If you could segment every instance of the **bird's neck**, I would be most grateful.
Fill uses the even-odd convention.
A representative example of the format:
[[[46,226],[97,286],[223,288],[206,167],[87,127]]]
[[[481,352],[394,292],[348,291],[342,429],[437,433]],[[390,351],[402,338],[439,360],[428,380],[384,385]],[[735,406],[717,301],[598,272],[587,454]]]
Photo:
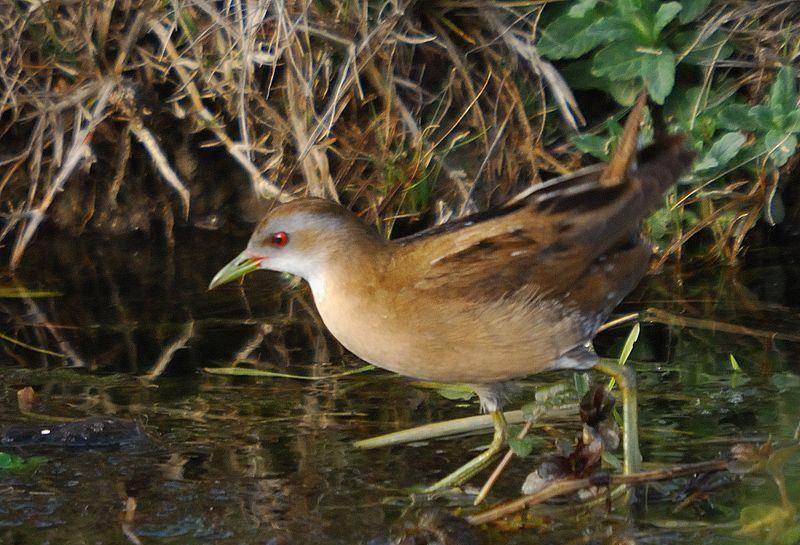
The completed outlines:
[[[376,284],[380,283],[387,264],[392,257],[393,244],[372,232],[361,231],[354,231],[346,234],[346,237],[337,244],[330,245],[320,266],[313,269],[306,277],[318,305],[333,298],[367,296]]]

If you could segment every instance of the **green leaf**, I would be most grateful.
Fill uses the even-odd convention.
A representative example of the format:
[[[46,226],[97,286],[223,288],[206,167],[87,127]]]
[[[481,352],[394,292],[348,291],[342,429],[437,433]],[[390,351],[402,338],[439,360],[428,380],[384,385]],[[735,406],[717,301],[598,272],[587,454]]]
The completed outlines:
[[[628,21],[622,18],[613,16],[608,16],[602,18],[589,29],[590,34],[598,39],[603,43],[608,44],[614,41],[630,41],[636,39],[638,32],[636,28]]]
[[[683,8],[679,18],[680,23],[685,24],[694,21],[703,14],[708,6],[711,2],[711,0],[682,0],[682,4]]]
[[[661,240],[666,234],[672,218],[672,215],[666,207],[661,207],[654,212],[646,221],[645,224],[647,228],[649,237],[657,241]]]
[[[736,155],[740,150],[746,141],[746,136],[740,132],[729,132],[717,139],[702,159],[697,162],[694,167],[695,171],[701,171],[713,168],[726,166]]]
[[[608,77],[594,75],[591,70],[592,62],[591,58],[570,63],[561,70],[562,75],[572,89],[599,89],[608,93],[620,104],[624,106],[632,106],[642,88],[641,82],[637,79],[623,81],[611,81]]]
[[[0,469],[6,470],[13,467],[15,463],[12,457],[12,455],[4,452],[0,452]]]
[[[738,130],[753,131],[758,129],[757,125],[750,115],[750,107],[742,104],[732,104],[723,108],[719,114],[719,121],[722,126],[728,129]]]
[[[634,79],[641,74],[644,55],[637,51],[628,43],[623,42],[610,45],[598,52],[595,56],[592,68],[592,74],[599,76],[604,76],[613,81],[621,81]]]
[[[580,397],[584,396],[589,390],[590,386],[589,377],[587,373],[573,373],[573,378],[575,390]]]
[[[607,82],[603,88],[612,96],[617,103],[623,106],[629,107],[633,105],[642,89],[641,81],[634,79],[623,81],[614,81],[606,80]]]
[[[509,437],[508,442],[509,446],[517,456],[523,458],[529,456],[537,446],[542,446],[547,443],[543,439],[533,436],[529,436],[521,439],[516,437]]]
[[[621,461],[612,453],[604,449],[601,455],[602,460],[606,463],[611,466],[615,469],[619,471],[623,470],[623,465]]]
[[[597,13],[591,11],[580,17],[573,17],[568,14],[556,19],[542,30],[536,45],[541,55],[547,58],[555,60],[566,58],[576,58],[586,53],[602,43],[603,37],[592,32],[592,26],[600,26],[602,20]]]
[[[787,115],[784,123],[785,129],[789,132],[800,132],[800,109],[792,112]]]
[[[779,506],[764,504],[753,504],[743,508],[740,514],[740,523],[743,531],[753,528],[764,528],[768,529],[777,523],[783,522],[790,515],[787,511]]]
[[[591,71],[592,63],[592,59],[582,59],[571,62],[559,70],[561,74],[567,82],[570,88],[582,90],[589,89],[599,89],[605,79],[594,75]]]
[[[446,399],[454,401],[469,401],[475,394],[471,388],[457,384],[453,384],[436,390],[437,393]]]
[[[621,353],[618,359],[618,365],[625,365],[630,355],[635,344],[639,337],[640,331],[640,324],[637,322],[630,331],[628,336],[625,342]]]
[[[628,17],[638,15],[642,12],[645,7],[644,0],[617,0],[616,5],[617,11],[622,15]]]
[[[689,87],[681,86],[676,88],[665,102],[664,107],[664,114],[665,118],[679,125],[683,130],[687,130],[692,122],[696,122],[696,117],[694,113],[699,101],[700,109],[703,105],[703,101],[699,98],[703,88],[697,86]]]
[[[582,17],[589,11],[595,8],[599,0],[580,0],[578,3],[570,8],[567,13],[568,16],[577,18]]]
[[[19,456],[0,451],[0,471],[16,472],[32,470],[49,461],[46,457],[36,456],[26,459]]]
[[[798,141],[796,134],[786,134],[781,131],[774,130],[770,130],[764,138],[764,147],[773,161],[776,167],[781,167],[794,155],[797,149]]]
[[[655,15],[653,29],[654,36],[658,36],[661,32],[678,14],[682,9],[682,5],[676,1],[661,4]]]
[[[769,106],[765,105],[758,105],[750,108],[750,116],[755,120],[760,130],[780,129],[782,128],[781,124],[776,122],[775,114]]]
[[[579,151],[592,156],[602,161],[607,160],[610,152],[610,147],[611,139],[606,136],[593,135],[588,134],[574,136],[571,140]]]
[[[729,37],[725,32],[717,31],[706,37],[701,37],[702,29],[679,32],[670,37],[669,42],[673,50],[682,52],[683,58],[681,62],[696,65],[705,65],[714,61],[727,59],[733,54],[734,48],[729,42]]]
[[[793,69],[789,67],[783,67],[778,73],[774,82],[770,89],[769,105],[774,117],[778,118],[782,118],[797,110],[796,76]]]
[[[740,104],[733,104],[723,108],[719,115],[719,120],[722,126],[729,129],[749,131],[752,132],[770,130],[774,126],[770,108],[764,105],[754,106],[753,107]]]
[[[646,55],[642,56],[641,75],[648,90],[651,96],[656,103],[663,104],[665,99],[671,92],[675,81],[675,69],[676,61],[674,53],[668,48],[663,48],[660,55]]]
[[[618,365],[625,365],[639,336],[640,330],[640,324],[637,322],[633,327],[627,337],[620,355],[617,362]],[[611,390],[614,386],[616,382],[614,378],[611,378],[608,385],[608,390]]]
[[[729,354],[730,363],[733,370],[733,371],[737,372],[741,372],[742,370],[733,354]]]
[[[719,164],[714,157],[707,153],[700,159],[694,162],[693,167],[694,172],[701,172],[712,169],[717,168]]]
[[[781,534],[779,543],[782,545],[795,545],[800,542],[800,525],[796,525],[791,527]]]

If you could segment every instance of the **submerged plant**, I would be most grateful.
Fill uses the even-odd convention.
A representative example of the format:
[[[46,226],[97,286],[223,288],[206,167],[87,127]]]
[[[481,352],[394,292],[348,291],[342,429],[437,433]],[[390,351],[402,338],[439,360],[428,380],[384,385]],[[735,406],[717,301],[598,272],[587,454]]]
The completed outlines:
[[[766,544],[791,545],[800,541],[800,520],[798,520],[798,510],[790,498],[786,486],[785,467],[800,451],[800,443],[776,448],[771,441],[759,446],[747,444],[736,445],[733,449],[734,460],[730,466],[732,471],[743,473],[763,473],[772,477],[780,495],[780,504],[756,503],[743,507],[740,514],[740,528],[736,533]]]

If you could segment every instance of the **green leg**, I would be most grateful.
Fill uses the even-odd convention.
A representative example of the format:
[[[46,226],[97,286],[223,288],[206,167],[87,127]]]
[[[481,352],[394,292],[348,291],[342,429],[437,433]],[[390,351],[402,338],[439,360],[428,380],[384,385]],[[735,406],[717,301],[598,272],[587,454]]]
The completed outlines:
[[[593,368],[614,378],[622,393],[623,401],[623,441],[624,463],[623,470],[626,475],[639,472],[641,463],[641,455],[639,450],[636,376],[634,371],[631,367],[618,365],[610,363],[597,363]]]
[[[506,442],[507,434],[507,424],[501,410],[493,410],[491,414],[494,426],[494,433],[493,438],[488,448],[477,456],[453,472],[424,490],[424,493],[433,493],[452,488],[462,484],[470,479],[482,470],[490,465],[494,458],[501,453]]]

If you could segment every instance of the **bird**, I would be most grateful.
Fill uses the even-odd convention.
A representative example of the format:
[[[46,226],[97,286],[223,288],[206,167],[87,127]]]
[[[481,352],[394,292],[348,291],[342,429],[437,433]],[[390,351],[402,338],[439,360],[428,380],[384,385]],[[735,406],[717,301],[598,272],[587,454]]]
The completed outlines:
[[[336,339],[360,359],[392,372],[422,380],[469,385],[478,395],[482,408],[493,416],[494,432],[490,447],[449,475],[427,487],[429,493],[460,486],[490,464],[508,440],[503,410],[505,384],[543,371],[592,368],[615,377],[623,395],[623,429],[624,473],[633,473],[640,467],[635,376],[630,368],[599,361],[591,346],[592,338],[621,300],[634,289],[648,269],[653,245],[641,235],[641,222],[664,201],[664,193],[689,169],[694,157],[681,135],[665,135],[636,154],[638,132],[647,95],[642,93],[631,111],[610,162],[578,176],[537,184],[507,203],[397,239],[386,239],[340,204],[317,198],[300,198],[274,207],[257,225],[245,249],[213,277],[209,290],[260,269],[285,272],[301,277],[309,284],[319,316]]]

